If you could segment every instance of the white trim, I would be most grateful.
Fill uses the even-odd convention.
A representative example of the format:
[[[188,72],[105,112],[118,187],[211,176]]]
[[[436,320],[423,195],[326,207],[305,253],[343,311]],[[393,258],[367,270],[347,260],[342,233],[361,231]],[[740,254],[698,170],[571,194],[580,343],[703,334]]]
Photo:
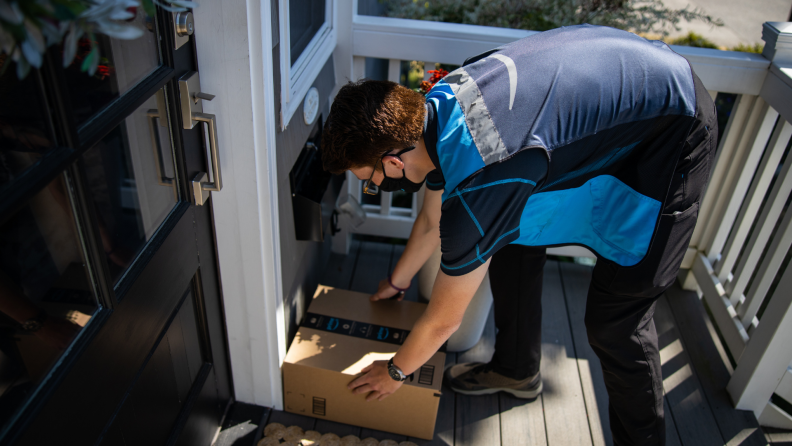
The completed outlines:
[[[286,351],[286,346],[280,265],[280,244],[278,220],[275,151],[276,120],[274,96],[270,1],[248,0],[244,2],[207,2],[194,10],[197,54],[203,90],[217,95],[214,101],[204,103],[205,111],[217,115],[219,149],[225,182],[223,192],[212,192],[212,200],[218,261],[225,312],[231,370],[236,400],[282,409],[282,387],[280,367]]]
[[[356,16],[353,21],[353,52],[355,56],[375,57],[388,59],[433,61],[448,64],[460,65],[466,58],[536,33],[531,31],[462,24],[431,22],[415,20],[367,16]],[[771,62],[758,54],[679,46],[670,46],[673,50],[687,59],[708,90],[732,93],[758,95],[762,86]]]
[[[254,363],[254,371],[267,374],[261,379],[269,381],[269,389],[257,389],[255,396],[256,403],[282,409],[282,382],[280,374],[280,367],[286,355],[286,333],[283,303],[283,289],[281,267],[277,172],[276,153],[276,125],[274,97],[266,93],[274,91],[271,32],[269,26],[272,22],[269,1],[264,0],[260,12],[261,21],[256,34],[249,33],[251,41],[260,37],[263,48],[255,47],[251,49],[251,75],[252,79],[255,147],[265,150],[262,158],[261,150],[257,150],[257,187],[259,206],[260,235],[262,240],[260,253],[264,260],[263,265],[266,308],[265,327],[266,333],[263,338],[251,338],[251,342],[258,340],[269,354],[268,364]],[[248,8],[251,13],[256,13],[255,1],[250,1]],[[259,399],[270,395],[270,404],[262,404]],[[261,323],[253,313],[250,317],[253,323]],[[306,87],[304,95],[310,86],[310,82]]]
[[[355,16],[353,22],[353,55],[358,56],[403,60],[426,60],[449,64],[461,65],[466,58],[499,46],[536,33],[531,31],[473,25],[433,22],[403,19],[367,16]]]
[[[289,0],[279,0],[280,65],[281,81],[281,117],[280,122],[281,130],[285,129],[293,114],[299,107],[304,97],[328,59],[332,54],[337,44],[337,9],[335,0],[326,0],[325,23],[317,32],[295,63],[291,65],[290,39]]]

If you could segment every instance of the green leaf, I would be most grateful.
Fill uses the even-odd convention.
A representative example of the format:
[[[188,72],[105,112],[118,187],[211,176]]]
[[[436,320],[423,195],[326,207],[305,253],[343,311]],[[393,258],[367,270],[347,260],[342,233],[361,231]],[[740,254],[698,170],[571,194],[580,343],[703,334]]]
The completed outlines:
[[[64,4],[55,4],[53,9],[54,13],[54,17],[60,21],[71,21],[77,19],[78,12],[75,10]]]
[[[145,12],[148,16],[153,17],[154,17],[156,13],[156,9],[154,4],[152,0],[142,0],[142,4]]]
[[[88,55],[87,54],[81,66],[81,71],[84,72],[88,71],[93,64],[94,58],[98,58],[99,56],[98,46],[92,44],[92,48]]]
[[[20,42],[24,41],[27,37],[27,33],[25,29],[24,25],[13,25],[6,22],[0,22],[2,25],[4,30],[13,36],[16,42]]]

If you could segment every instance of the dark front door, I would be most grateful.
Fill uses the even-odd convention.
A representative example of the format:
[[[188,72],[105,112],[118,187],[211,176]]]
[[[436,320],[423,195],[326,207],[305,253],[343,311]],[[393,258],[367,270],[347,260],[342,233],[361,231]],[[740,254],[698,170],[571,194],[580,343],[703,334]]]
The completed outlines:
[[[0,75],[0,444],[149,445],[170,444],[209,445],[232,397],[211,215],[211,199],[196,204],[193,180],[208,171],[205,189],[212,189],[219,168],[211,155],[211,115],[202,114],[197,75],[192,76],[187,99],[179,82],[197,70],[194,46],[200,32],[187,39],[174,33],[174,14],[159,9],[152,18],[139,8],[134,21],[145,33],[135,41],[95,37],[102,58],[94,75],[80,71],[93,46],[88,37],[80,40],[74,63],[63,68],[61,48],[51,48],[42,68],[19,80],[13,65]],[[0,65],[14,63],[0,55]]]

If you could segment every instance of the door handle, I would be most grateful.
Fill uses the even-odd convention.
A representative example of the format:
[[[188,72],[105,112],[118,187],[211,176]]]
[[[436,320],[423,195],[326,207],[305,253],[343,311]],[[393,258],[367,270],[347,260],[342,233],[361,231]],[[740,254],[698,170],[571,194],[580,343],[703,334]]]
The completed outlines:
[[[209,131],[209,141],[211,169],[213,174],[214,182],[208,182],[208,175],[204,172],[200,172],[192,181],[193,194],[195,198],[195,203],[200,205],[204,204],[209,194],[205,191],[215,191],[219,192],[222,188],[222,178],[218,150],[216,123],[216,117],[214,114],[200,113],[193,113],[193,119],[197,121],[206,123]]]
[[[217,133],[216,118],[214,114],[203,113],[202,101],[207,100],[211,101],[215,96],[201,91],[198,72],[188,72],[179,80],[180,94],[183,122],[183,128],[192,129],[197,124],[203,122],[208,126],[211,171],[213,176],[214,182],[208,182],[208,173],[199,171],[191,182],[195,205],[203,205],[209,196],[210,191],[219,192],[222,188],[222,177],[219,156]]]
[[[156,121],[160,116],[158,109],[150,109],[147,113],[149,129],[151,138],[151,143],[153,151],[155,170],[158,183],[161,186],[173,187],[174,182],[173,178],[166,177],[161,165],[161,152],[160,141],[156,129]]]
[[[156,126],[156,120],[160,118],[160,126],[167,128],[165,98],[162,89],[156,92],[157,109],[149,109],[146,114],[148,123],[154,162],[155,172],[157,182],[160,186],[171,187],[174,195],[174,201],[178,201],[178,194],[175,178],[167,177],[162,166],[162,154],[161,143]]]

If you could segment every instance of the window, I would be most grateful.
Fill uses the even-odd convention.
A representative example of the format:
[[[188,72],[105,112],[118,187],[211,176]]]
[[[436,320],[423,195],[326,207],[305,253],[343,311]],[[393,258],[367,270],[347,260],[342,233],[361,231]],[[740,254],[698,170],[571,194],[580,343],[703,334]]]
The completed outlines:
[[[280,59],[281,81],[281,128],[285,127],[301,103],[305,95],[318,74],[334,50],[336,42],[335,17],[335,0],[280,0],[280,40],[281,44]]]
[[[327,1],[323,0],[290,0],[289,5],[290,37],[290,48],[291,64],[294,64],[313,38],[325,23],[326,17],[325,10]]]

